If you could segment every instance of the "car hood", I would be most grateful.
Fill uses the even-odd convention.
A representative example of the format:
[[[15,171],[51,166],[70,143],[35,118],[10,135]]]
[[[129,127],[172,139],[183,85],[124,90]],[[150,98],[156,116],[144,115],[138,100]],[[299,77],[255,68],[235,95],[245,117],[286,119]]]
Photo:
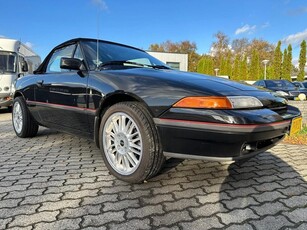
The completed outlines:
[[[181,86],[188,86],[195,89],[204,90],[208,92],[220,92],[218,93],[237,91],[257,91],[258,89],[253,86],[250,86],[226,79],[217,77],[200,74],[173,70],[141,68],[130,68],[132,69],[120,70],[112,70],[107,73],[112,74],[121,75],[127,77],[139,77],[143,79],[153,79],[170,84]]]
[[[184,97],[191,96],[253,96],[258,98],[262,102],[264,106],[268,108],[285,106],[286,102],[285,98],[281,98],[266,90],[260,90],[253,86],[247,85],[226,79],[194,73],[171,70],[166,70],[143,68],[130,68],[132,69],[118,70],[104,70],[97,73],[97,77],[104,78],[105,83],[107,80],[113,89],[132,93],[141,98],[149,104],[159,104],[163,102],[169,105],[174,103]]]

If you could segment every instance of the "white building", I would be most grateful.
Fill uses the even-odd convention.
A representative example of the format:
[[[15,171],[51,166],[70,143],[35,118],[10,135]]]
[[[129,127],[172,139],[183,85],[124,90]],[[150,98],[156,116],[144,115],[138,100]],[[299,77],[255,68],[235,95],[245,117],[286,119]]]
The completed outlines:
[[[163,62],[172,68],[177,70],[184,71],[188,71],[188,54],[173,53],[159,52],[151,51],[147,51],[147,53]]]

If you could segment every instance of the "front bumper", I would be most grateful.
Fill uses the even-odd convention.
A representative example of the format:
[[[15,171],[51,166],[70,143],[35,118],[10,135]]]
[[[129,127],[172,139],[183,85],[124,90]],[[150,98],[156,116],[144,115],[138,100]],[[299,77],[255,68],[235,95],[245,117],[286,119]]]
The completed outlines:
[[[1,95],[0,93],[0,107],[6,107],[11,106],[13,101],[12,98],[9,93],[7,94],[2,93]]]
[[[292,109],[290,112],[284,115],[284,119],[279,116],[279,120],[274,122],[272,121],[260,124],[247,123],[241,124],[229,124],[213,122],[177,119],[171,118],[154,118],[160,136],[163,147],[164,155],[168,157],[191,159],[214,160],[237,160],[249,157],[264,151],[272,147],[282,140],[286,133],[288,133],[290,128],[292,119],[300,115],[300,111]],[[271,116],[270,119],[277,118],[277,116]]]

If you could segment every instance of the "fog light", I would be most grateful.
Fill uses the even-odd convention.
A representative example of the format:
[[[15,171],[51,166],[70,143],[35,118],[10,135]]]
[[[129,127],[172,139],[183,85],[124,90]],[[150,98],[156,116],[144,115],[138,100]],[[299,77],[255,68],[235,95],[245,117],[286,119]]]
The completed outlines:
[[[8,91],[9,89],[9,87],[4,87],[4,91]]]

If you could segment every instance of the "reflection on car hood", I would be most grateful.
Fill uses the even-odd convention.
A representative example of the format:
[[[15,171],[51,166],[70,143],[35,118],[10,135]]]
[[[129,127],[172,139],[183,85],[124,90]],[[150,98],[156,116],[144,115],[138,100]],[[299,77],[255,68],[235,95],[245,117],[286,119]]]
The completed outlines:
[[[209,91],[213,90],[219,92],[234,91],[238,90],[247,91],[258,91],[255,87],[243,84],[226,79],[217,77],[200,74],[195,73],[178,71],[174,70],[164,70],[166,69],[161,70],[144,68],[130,68],[132,69],[120,70],[112,70],[107,72],[111,73],[112,72],[121,75],[132,76],[136,77],[138,76],[144,78],[154,78],[158,80],[177,83],[177,84],[181,84],[193,86],[197,88],[207,89]]]

